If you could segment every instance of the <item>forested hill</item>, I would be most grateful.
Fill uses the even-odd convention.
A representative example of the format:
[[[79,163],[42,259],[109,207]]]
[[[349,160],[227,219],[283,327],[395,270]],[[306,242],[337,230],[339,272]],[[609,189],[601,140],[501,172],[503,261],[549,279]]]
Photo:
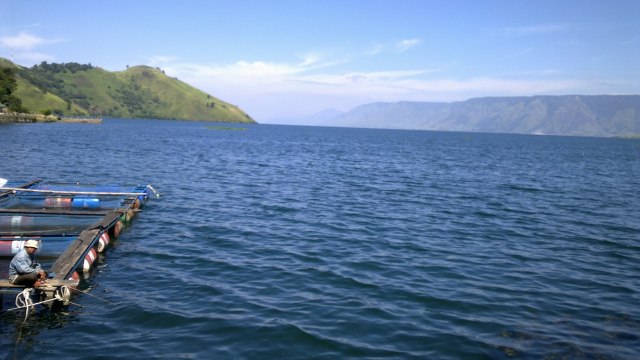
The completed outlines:
[[[419,102],[375,103],[359,106],[322,124],[324,125],[362,127],[480,132],[590,136],[638,136],[640,132],[640,95],[600,95],[596,96],[576,95],[566,96],[499,97],[474,98],[465,101],[448,103]]]
[[[135,66],[119,72],[111,72],[89,64],[67,63],[60,64],[44,62],[30,68],[20,67],[0,57],[0,76],[7,76],[7,72],[13,73],[17,86],[12,95],[19,100],[24,111],[50,113],[66,116],[98,116],[109,117],[173,119],[254,123],[254,120],[237,106],[225,102],[179,80],[166,75],[162,69],[145,66]]]

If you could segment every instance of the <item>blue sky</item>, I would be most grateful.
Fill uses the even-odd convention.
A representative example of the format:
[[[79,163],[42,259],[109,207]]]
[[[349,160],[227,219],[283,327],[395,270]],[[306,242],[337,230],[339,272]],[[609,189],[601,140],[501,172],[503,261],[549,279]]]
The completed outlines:
[[[90,63],[112,71],[122,71],[129,65],[148,65],[162,68],[165,72],[228,102],[238,105],[260,122],[273,122],[308,115],[330,108],[346,111],[360,104],[381,101],[454,101],[483,96],[519,96],[575,94],[640,94],[640,0],[494,1],[366,0],[174,1],[56,1],[0,0],[0,55],[24,66],[31,66],[42,61]]]

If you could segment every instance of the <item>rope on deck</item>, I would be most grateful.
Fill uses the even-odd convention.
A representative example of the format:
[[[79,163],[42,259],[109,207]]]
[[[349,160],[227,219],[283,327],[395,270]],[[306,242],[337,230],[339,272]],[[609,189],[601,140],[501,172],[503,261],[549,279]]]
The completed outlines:
[[[82,305],[74,303],[64,298],[64,296],[70,294],[69,289],[65,286],[61,286],[59,290],[54,292],[54,297],[50,299],[39,302],[34,303],[31,297],[34,291],[34,288],[26,288],[16,296],[16,300],[15,301],[16,307],[6,310],[11,311],[25,309],[25,318],[23,324],[27,319],[31,311],[35,310],[35,305],[43,304],[55,301],[60,301],[66,304],[69,303],[82,307]]]

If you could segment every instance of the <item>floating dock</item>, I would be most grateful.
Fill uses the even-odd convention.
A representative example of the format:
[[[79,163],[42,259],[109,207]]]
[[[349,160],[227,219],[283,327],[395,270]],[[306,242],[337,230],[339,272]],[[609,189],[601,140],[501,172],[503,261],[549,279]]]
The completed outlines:
[[[26,240],[35,239],[40,243],[36,256],[40,262],[45,258],[54,264],[45,269],[49,274],[49,278],[33,292],[38,297],[34,303],[54,304],[61,302],[66,305],[70,300],[71,293],[79,284],[81,275],[90,271],[99,253],[104,252],[108,247],[110,242],[118,237],[125,225],[129,224],[150,198],[159,196],[150,185],[137,185],[133,186],[56,183],[37,180],[22,184],[7,184],[0,188],[0,258],[11,259],[13,255],[22,249]],[[0,295],[19,292],[16,302],[20,296],[25,297],[24,286],[11,284],[7,279],[0,279]],[[26,308],[32,307],[33,300],[23,300]]]

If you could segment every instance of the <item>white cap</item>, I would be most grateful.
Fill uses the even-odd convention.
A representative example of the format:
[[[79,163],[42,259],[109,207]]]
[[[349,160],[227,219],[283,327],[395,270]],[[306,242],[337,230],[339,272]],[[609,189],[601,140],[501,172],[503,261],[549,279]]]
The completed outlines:
[[[31,239],[32,240],[27,240],[24,245],[24,247],[28,247],[35,248],[37,249],[39,246],[39,241]]]

